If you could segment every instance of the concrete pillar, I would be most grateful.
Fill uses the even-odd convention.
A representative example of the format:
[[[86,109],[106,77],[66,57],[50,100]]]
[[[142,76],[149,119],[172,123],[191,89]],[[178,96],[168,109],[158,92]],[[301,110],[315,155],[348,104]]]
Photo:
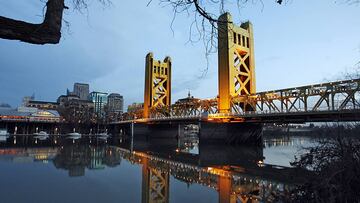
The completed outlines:
[[[134,124],[133,122],[129,125],[131,125],[130,129],[131,127],[131,140],[130,151],[133,152],[134,146]]]
[[[216,143],[223,144],[221,143],[228,144],[245,144],[258,145],[262,145],[262,125],[255,123],[222,123],[202,122],[200,131],[199,135],[199,139],[200,143]]]
[[[219,199],[219,203],[236,203],[236,197],[232,192],[232,181],[229,177],[225,177],[219,176],[218,179],[218,183]]]

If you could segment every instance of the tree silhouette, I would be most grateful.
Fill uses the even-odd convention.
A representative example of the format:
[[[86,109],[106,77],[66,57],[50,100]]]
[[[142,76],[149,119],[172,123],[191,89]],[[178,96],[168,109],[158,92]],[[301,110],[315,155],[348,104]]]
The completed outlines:
[[[18,40],[29,43],[36,44],[58,44],[61,37],[61,30],[63,19],[63,11],[68,8],[65,4],[65,0],[41,0],[46,2],[46,10],[43,22],[39,24],[35,24],[0,16],[0,38],[12,40]],[[187,13],[194,16],[194,22],[189,26],[192,31],[192,27],[199,32],[202,37],[210,36],[210,41],[208,37],[206,41],[209,47],[213,47],[211,38],[216,37],[216,29],[215,28],[218,22],[218,17],[219,15],[211,13],[210,10],[218,10],[220,14],[225,12],[225,6],[235,2],[239,8],[246,3],[252,3],[254,4],[259,3],[263,4],[263,0],[235,0],[231,1],[221,0],[217,1],[187,0],[157,0],[162,5],[166,5],[172,7],[174,15],[173,20],[178,13]],[[88,7],[88,3],[92,0],[69,0],[74,9],[79,11]],[[355,4],[359,3],[359,0],[341,0],[345,3],[350,4]],[[111,0],[96,0],[105,6],[111,4]],[[273,0],[274,3],[279,4],[285,4],[283,3],[289,0]],[[210,25],[210,31],[206,29],[206,25]],[[148,4],[150,4],[154,0],[149,0]]]
[[[46,10],[43,22],[39,24],[35,24],[0,16],[0,38],[12,40],[18,40],[33,44],[58,44],[61,38],[61,30],[63,19],[63,11],[68,8],[65,4],[65,0],[46,0]],[[174,15],[180,10],[185,11],[189,9],[193,6],[195,6],[197,12],[212,24],[216,24],[217,20],[215,17],[205,10],[200,0],[159,0],[160,4],[164,3],[172,5],[174,8]],[[68,0],[72,2],[74,9],[79,11],[87,8],[88,4],[91,0]],[[111,4],[111,0],[96,0],[104,5]],[[210,7],[215,7],[219,4],[216,1],[211,1],[208,3]],[[241,2],[247,3],[250,0],[237,0],[238,4]],[[225,5],[224,0],[220,0],[220,5]],[[275,1],[281,4],[282,0],[277,0]]]
[[[0,16],[0,38],[12,40],[18,40],[29,43],[34,44],[55,44],[59,43],[61,36],[61,30],[63,18],[63,11],[68,8],[65,4],[65,0],[47,0],[46,5],[46,10],[43,22],[39,24],[35,24],[23,21],[12,19],[6,17]],[[79,11],[87,8],[89,0],[71,0],[74,9]],[[102,5],[110,4],[110,0],[98,0]]]

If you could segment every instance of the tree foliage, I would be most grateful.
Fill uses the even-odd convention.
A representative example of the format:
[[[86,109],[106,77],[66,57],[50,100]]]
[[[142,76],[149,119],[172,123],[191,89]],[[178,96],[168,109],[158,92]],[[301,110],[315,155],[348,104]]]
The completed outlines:
[[[293,191],[292,202],[360,202],[360,187],[357,186],[360,184],[360,139],[356,136],[360,131],[360,126],[359,125],[349,128],[339,127],[335,132],[337,131],[341,132],[341,135],[334,137],[328,137],[322,140],[316,145],[307,149],[307,153],[304,154],[296,159],[292,164],[293,166],[306,169],[311,170],[315,173],[315,176],[305,184],[298,187]],[[354,137],[344,137],[344,135],[348,135],[353,133]],[[334,131],[328,131],[328,136],[334,133]]]

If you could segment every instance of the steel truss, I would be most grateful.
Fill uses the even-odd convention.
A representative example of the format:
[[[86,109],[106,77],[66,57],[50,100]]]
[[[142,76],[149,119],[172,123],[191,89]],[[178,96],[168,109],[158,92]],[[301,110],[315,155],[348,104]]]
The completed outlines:
[[[355,80],[350,80],[326,83],[319,84],[271,91],[261,92],[254,95],[242,96],[235,97],[232,99],[233,105],[232,104],[233,113],[247,113],[253,109],[242,108],[241,103],[243,102],[255,109],[257,113],[280,113],[303,112],[334,111],[339,111],[359,109],[360,107],[360,79],[353,79]]]
[[[330,111],[337,112],[360,109],[360,79],[350,80],[325,83],[285,89],[270,91],[255,93],[257,94],[236,96],[231,99],[231,110],[230,114],[234,115],[239,114],[258,114],[281,113],[304,112],[323,112]],[[174,104],[170,106],[164,106],[153,108],[151,110],[151,117],[154,118],[160,117],[187,116],[202,116],[208,114],[218,114],[218,98],[214,99],[207,99],[203,100],[197,99],[190,101]]]

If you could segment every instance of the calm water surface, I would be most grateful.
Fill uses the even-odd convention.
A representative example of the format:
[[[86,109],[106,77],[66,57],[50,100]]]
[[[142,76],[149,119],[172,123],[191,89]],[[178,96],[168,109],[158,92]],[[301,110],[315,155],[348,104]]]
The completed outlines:
[[[0,143],[0,188],[1,202],[32,202],[36,203],[63,202],[209,202],[218,202],[225,201],[231,198],[253,201],[268,201],[272,199],[272,194],[286,192],[296,180],[293,175],[288,176],[292,169],[287,168],[295,155],[301,153],[301,147],[310,145],[312,140],[308,137],[294,136],[279,137],[265,136],[264,141],[264,147],[236,147],[212,145],[198,145],[197,139],[175,140],[167,140],[133,141],[120,138],[114,138],[106,140],[86,137],[78,140],[64,139],[53,137],[47,140],[36,140],[30,137],[19,136],[10,138],[5,142]]]

